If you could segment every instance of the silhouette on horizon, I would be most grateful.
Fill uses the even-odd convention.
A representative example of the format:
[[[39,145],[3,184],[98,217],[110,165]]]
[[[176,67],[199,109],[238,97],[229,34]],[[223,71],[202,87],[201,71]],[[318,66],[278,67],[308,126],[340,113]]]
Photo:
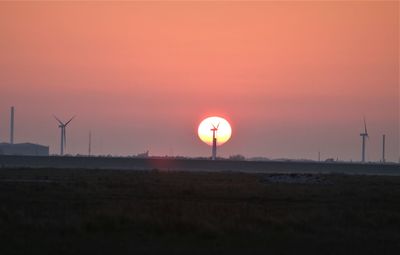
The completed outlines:
[[[62,157],[64,154],[64,149],[66,149],[66,128],[69,123],[76,117],[74,116],[68,121],[65,124],[54,115],[54,117],[59,123],[59,127],[61,130],[60,154]]]

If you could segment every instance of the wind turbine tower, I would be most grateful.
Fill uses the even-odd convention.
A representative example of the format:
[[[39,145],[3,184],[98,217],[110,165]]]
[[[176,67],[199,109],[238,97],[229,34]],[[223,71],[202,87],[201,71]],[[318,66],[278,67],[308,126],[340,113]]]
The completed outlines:
[[[89,132],[89,136],[88,151],[88,155],[90,158],[91,154],[91,146],[92,148],[91,143],[91,131]]]
[[[362,157],[361,162],[365,163],[365,146],[366,146],[365,142],[366,138],[370,137],[368,135],[366,124],[365,117],[364,119],[364,132],[362,133],[360,133],[360,135],[362,138]]]
[[[213,136],[212,151],[212,160],[216,160],[217,148],[217,142],[216,133],[218,129],[219,125],[219,122],[218,125],[216,127],[212,124],[213,129],[212,127],[211,131],[213,132]]]
[[[10,144],[14,144],[14,108],[12,105],[11,109],[10,122]]]
[[[385,163],[385,134],[383,134],[382,139],[382,163]]]
[[[70,119],[70,120],[65,123],[64,123],[55,116],[54,117],[59,123],[59,127],[61,130],[60,147],[60,155],[63,156],[64,154],[64,149],[66,149],[66,128],[69,123],[75,118],[75,116]]]

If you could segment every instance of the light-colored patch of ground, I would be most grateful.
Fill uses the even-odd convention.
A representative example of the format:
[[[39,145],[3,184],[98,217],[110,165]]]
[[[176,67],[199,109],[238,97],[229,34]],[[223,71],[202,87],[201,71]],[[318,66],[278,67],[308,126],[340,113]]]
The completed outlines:
[[[322,176],[321,175],[305,174],[269,174],[267,175],[263,175],[262,180],[262,182],[267,183],[285,183],[292,184],[290,183],[297,184],[330,184],[332,183]]]

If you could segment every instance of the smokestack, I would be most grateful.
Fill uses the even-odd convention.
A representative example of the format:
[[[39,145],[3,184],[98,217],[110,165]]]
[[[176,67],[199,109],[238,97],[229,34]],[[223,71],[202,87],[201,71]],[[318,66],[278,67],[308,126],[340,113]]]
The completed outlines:
[[[11,113],[10,128],[10,144],[14,144],[14,107],[11,107]]]

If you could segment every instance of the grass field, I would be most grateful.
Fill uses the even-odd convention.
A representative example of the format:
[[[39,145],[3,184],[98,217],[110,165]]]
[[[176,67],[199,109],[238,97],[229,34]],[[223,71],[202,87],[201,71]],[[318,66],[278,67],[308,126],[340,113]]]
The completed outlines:
[[[262,174],[137,171],[34,169],[0,169],[0,254],[155,254],[363,254],[400,254],[400,177],[378,176],[319,175],[282,175]]]

